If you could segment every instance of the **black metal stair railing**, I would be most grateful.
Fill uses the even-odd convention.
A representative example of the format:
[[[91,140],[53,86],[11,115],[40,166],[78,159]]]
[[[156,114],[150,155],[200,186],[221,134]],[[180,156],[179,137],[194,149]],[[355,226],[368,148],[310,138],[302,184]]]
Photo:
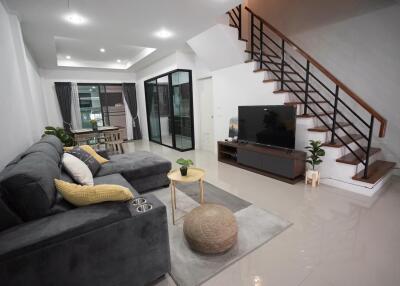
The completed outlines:
[[[259,70],[263,70],[271,73],[279,83],[280,90],[292,92],[304,106],[303,115],[307,116],[310,112],[321,121],[324,126],[331,132],[330,144],[334,144],[336,139],[355,156],[364,167],[364,178],[368,178],[368,170],[375,118],[380,122],[379,136],[384,137],[386,129],[387,121],[371,107],[317,62],[274,27],[253,12],[249,8],[244,7],[249,14],[249,34],[250,55],[251,59],[257,62]],[[240,5],[228,12],[233,26],[239,29],[239,40],[243,37],[242,12],[242,6]],[[348,99],[355,101],[358,109],[365,110],[370,118],[368,122],[349,105]],[[355,129],[361,137],[356,139],[345,127],[350,126]],[[367,146],[363,146],[357,141],[361,138],[367,140]],[[350,140],[344,140],[339,134],[340,129]],[[363,154],[357,153],[352,147],[353,142]],[[338,121],[339,116],[345,121],[343,127]],[[326,79],[335,88],[329,88],[327,83],[322,78]],[[326,103],[333,111],[328,110],[321,105]],[[320,97],[319,101],[316,96]],[[301,59],[305,64],[301,63]]]

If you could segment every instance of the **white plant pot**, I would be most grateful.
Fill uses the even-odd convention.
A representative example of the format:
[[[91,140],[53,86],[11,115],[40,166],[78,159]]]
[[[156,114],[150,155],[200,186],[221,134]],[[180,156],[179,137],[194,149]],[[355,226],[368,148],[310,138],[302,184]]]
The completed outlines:
[[[320,172],[316,170],[308,170],[306,171],[305,180],[305,184],[311,184],[312,187],[316,187],[320,182]]]

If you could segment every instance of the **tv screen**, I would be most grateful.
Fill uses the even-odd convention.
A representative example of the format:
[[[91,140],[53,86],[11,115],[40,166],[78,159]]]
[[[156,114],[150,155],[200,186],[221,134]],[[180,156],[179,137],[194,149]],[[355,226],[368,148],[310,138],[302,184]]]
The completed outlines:
[[[296,110],[294,106],[287,106],[276,105],[272,106],[239,106],[239,130],[238,139],[241,141],[274,146],[285,148],[294,149],[295,147]]]

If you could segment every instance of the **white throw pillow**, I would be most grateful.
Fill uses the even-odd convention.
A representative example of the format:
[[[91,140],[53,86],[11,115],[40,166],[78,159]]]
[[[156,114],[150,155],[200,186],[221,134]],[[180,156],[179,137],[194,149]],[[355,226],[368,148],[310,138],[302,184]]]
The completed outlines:
[[[76,157],[68,153],[64,153],[62,161],[63,166],[69,175],[78,183],[82,185],[87,185],[92,186],[94,185],[93,176],[90,170],[86,164],[82,161]]]

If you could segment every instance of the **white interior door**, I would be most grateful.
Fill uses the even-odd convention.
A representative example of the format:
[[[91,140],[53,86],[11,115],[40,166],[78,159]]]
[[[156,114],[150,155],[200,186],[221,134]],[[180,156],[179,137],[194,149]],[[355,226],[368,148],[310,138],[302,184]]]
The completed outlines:
[[[198,80],[198,91],[200,103],[200,149],[209,151],[214,152],[216,144],[214,140],[214,125],[213,102],[213,91],[212,78],[207,78]]]

